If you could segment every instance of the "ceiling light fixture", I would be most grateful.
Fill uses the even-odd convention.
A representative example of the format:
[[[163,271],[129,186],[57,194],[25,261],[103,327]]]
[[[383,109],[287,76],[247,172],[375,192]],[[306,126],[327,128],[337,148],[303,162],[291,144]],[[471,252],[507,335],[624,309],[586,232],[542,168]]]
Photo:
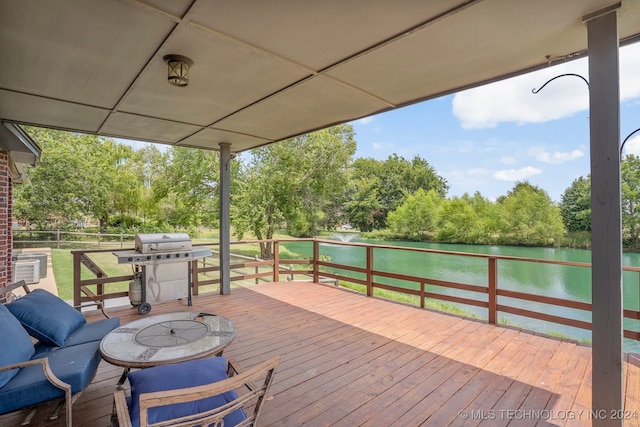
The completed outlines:
[[[183,87],[187,86],[189,82],[189,69],[193,64],[192,60],[184,56],[171,54],[163,57],[168,66],[168,82],[174,86]]]

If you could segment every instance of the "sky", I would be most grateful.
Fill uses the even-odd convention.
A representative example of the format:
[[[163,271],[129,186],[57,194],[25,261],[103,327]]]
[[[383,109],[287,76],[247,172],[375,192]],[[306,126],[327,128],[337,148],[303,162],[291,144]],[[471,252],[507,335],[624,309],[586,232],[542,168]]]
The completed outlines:
[[[576,73],[588,79],[588,62],[585,58],[411,106],[372,116],[351,122],[356,133],[357,149],[356,156],[383,160],[395,153],[408,160],[418,156],[427,161],[449,185],[448,197],[479,192],[485,197],[494,200],[510,191],[516,182],[525,180],[545,190],[552,200],[560,203],[562,195],[575,179],[590,174],[589,147],[588,87],[582,79],[572,76],[558,78],[534,95],[532,89],[541,87],[547,80],[564,73]],[[621,140],[640,127],[640,42],[620,49]],[[625,144],[624,154],[640,155],[640,131]]]

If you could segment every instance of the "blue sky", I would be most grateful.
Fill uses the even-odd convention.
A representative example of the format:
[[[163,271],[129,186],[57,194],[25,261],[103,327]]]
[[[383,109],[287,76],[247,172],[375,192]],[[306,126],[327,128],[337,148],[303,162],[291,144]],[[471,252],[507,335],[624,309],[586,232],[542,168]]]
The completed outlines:
[[[538,94],[533,94],[532,89],[541,87],[548,79],[563,73],[576,73],[588,78],[588,63],[586,58],[503,81],[351,122],[356,132],[357,150],[356,157],[369,157],[382,160],[395,153],[409,160],[417,155],[426,160],[449,184],[448,198],[478,191],[484,196],[493,200],[511,190],[516,181],[525,180],[545,190],[553,200],[560,201],[563,192],[577,177],[589,175],[589,155],[588,88],[584,81],[576,77],[563,77],[553,81]],[[620,49],[621,99],[621,140],[640,126],[640,43]],[[640,131],[625,146],[624,154],[640,154]]]

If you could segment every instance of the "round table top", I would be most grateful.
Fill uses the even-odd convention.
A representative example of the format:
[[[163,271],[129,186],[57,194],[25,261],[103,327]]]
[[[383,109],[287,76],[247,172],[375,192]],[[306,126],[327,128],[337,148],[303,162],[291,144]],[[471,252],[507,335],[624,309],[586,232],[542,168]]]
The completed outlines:
[[[103,338],[100,344],[100,352],[105,360],[115,365],[130,368],[141,368],[172,363],[211,356],[220,352],[235,338],[235,326],[232,321],[224,317],[205,313],[183,312],[176,312],[145,317],[126,324],[112,331]]]

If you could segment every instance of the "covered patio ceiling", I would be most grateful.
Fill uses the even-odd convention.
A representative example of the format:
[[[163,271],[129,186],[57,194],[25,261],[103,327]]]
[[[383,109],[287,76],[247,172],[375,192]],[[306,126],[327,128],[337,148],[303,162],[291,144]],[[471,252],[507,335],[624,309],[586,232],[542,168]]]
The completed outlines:
[[[610,0],[438,0],[334,0],[312,1],[288,0],[259,1],[159,0],[3,0],[0,4],[0,43],[3,58],[0,68],[0,120],[99,135],[216,150],[222,142],[230,143],[230,152],[239,152],[311,131],[432,98],[586,55],[587,33],[582,17],[615,3]],[[640,0],[625,0],[620,10],[618,28],[621,44],[640,40]],[[162,57],[168,54],[180,54],[194,60],[188,87],[178,88],[167,83],[167,67]]]

